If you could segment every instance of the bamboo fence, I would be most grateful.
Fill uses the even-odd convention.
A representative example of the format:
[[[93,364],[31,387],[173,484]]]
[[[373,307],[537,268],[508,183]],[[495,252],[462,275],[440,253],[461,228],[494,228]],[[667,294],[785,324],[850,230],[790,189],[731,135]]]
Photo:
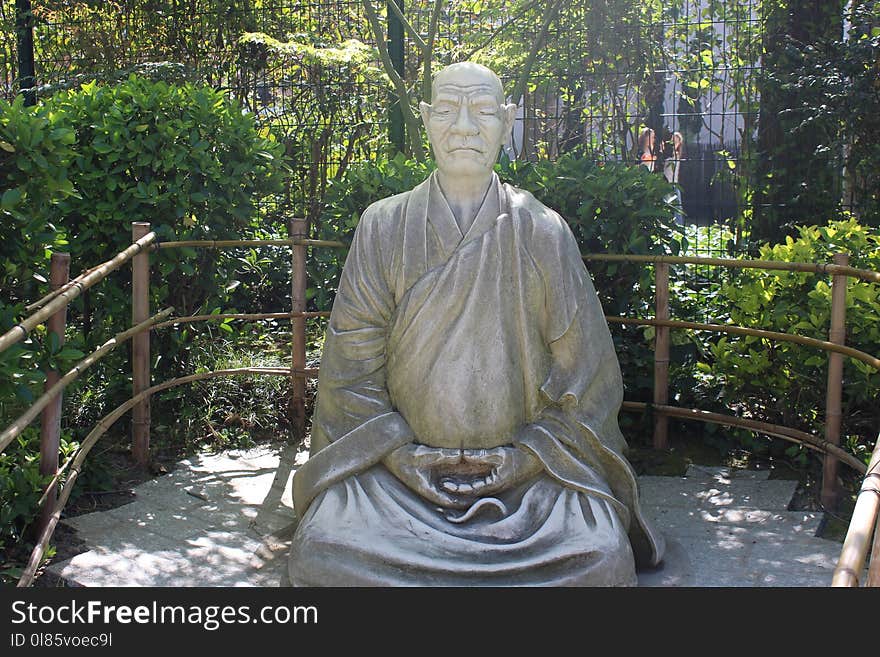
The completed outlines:
[[[880,273],[852,268],[842,256],[831,263],[791,263],[692,257],[586,254],[584,260],[655,263],[655,319],[608,317],[610,323],[655,325],[654,403],[623,402],[623,410],[653,413],[654,419],[654,447],[662,449],[668,445],[668,417],[677,417],[740,427],[802,444],[824,454],[827,483],[839,460],[859,472],[866,471],[863,463],[839,447],[839,399],[842,376],[839,366],[844,356],[858,359],[880,371],[880,359],[844,345],[846,277],[880,283]],[[330,315],[326,312],[305,311],[306,267],[306,247],[347,248],[344,242],[307,239],[305,220],[293,219],[288,240],[191,240],[159,242],[147,223],[133,224],[133,244],[115,257],[68,282],[54,281],[56,289],[26,308],[35,312],[0,338],[0,352],[24,338],[34,327],[63,310],[74,298],[131,259],[133,266],[132,328],[114,337],[89,355],[50,386],[31,408],[0,434],[0,451],[59,396],[64,387],[80,376],[84,370],[124,341],[133,338],[133,397],[102,419],[86,438],[72,459],[59,469],[56,456],[55,473],[41,501],[45,509],[40,539],[18,585],[30,585],[87,454],[102,435],[128,410],[133,410],[133,454],[142,465],[149,461],[149,399],[155,392],[205,379],[248,374],[289,376],[292,387],[290,413],[298,436],[305,429],[305,379],[317,377],[317,369],[305,367],[305,319]],[[790,428],[743,418],[668,405],[669,329],[685,329],[738,334],[797,343],[829,352],[828,396],[826,433],[824,439]],[[746,327],[678,321],[669,318],[669,265],[694,264],[826,274],[832,276],[832,322],[828,341]],[[149,250],[176,248],[240,248],[265,246],[291,248],[291,312],[271,313],[229,313],[170,318],[171,308],[149,317]],[[151,386],[149,367],[149,330],[205,321],[260,320],[291,320],[291,367],[265,368],[241,368],[194,374]],[[53,492],[66,468],[70,470],[56,501]],[[833,483],[823,487],[823,499],[833,502]],[[863,515],[876,517],[878,508],[864,505]],[[874,475],[869,470],[866,482]]]

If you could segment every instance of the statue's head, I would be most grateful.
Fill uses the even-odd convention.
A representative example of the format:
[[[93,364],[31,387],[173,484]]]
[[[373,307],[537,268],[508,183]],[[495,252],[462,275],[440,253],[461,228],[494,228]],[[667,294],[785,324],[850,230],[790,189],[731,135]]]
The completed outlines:
[[[420,103],[421,115],[431,143],[438,169],[453,176],[471,175],[484,175],[492,170],[501,147],[510,133],[515,116],[516,105],[506,104],[501,83],[498,77],[487,67],[471,62],[461,62],[445,67],[436,74],[433,80],[431,104]]]

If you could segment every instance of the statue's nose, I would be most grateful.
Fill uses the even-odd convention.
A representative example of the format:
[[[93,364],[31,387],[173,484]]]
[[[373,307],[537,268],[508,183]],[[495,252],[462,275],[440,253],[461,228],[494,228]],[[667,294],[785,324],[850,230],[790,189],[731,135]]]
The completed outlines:
[[[452,127],[455,132],[461,134],[474,135],[478,133],[479,131],[478,127],[474,121],[468,108],[467,105],[462,105],[458,112],[456,120]]]

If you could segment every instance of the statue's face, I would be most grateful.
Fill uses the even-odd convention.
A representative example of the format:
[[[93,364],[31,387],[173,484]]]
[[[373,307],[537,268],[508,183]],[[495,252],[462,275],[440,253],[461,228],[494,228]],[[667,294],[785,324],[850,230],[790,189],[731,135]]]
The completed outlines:
[[[465,63],[448,67],[436,75],[433,87],[432,104],[421,103],[421,112],[433,150],[438,169],[445,173],[456,176],[469,175],[484,175],[491,172],[498,156],[499,151],[512,127],[516,106],[503,104],[503,93],[497,77],[489,70],[473,64]]]

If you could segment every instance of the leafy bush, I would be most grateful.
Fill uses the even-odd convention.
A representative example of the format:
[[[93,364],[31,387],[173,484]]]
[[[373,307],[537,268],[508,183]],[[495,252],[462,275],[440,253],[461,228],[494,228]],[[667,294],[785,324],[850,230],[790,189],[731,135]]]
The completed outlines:
[[[45,281],[46,249],[64,245],[63,235],[48,219],[51,209],[64,199],[77,194],[68,175],[68,167],[74,153],[71,147],[75,139],[74,131],[65,124],[61,116],[42,108],[25,107],[20,95],[11,105],[0,98],[0,224],[2,231],[0,242],[0,286],[4,291],[4,301],[23,300],[33,289],[34,276]]]
[[[39,473],[39,431],[30,427],[11,445],[0,455],[0,552],[22,540],[27,529],[39,513],[38,502],[49,479]]]
[[[2,184],[0,286],[0,331],[10,329],[22,316],[24,303],[45,292],[26,282],[45,268],[49,251],[63,248],[72,254],[72,275],[111,257],[131,243],[131,221],[149,221],[161,238],[201,239],[283,236],[273,221],[274,202],[284,190],[286,168],[284,147],[266,131],[258,130],[252,117],[223,93],[207,87],[186,84],[178,86],[131,77],[115,85],[90,83],[56,93],[35,110],[17,102],[0,106],[0,180]],[[37,327],[30,339],[0,354],[0,423],[3,427],[33,398],[48,366],[76,357],[130,324],[130,276],[122,270],[75,301],[68,316],[68,345],[63,349],[46,338],[45,327]],[[152,254],[151,308],[175,306],[177,314],[208,312],[249,298],[239,281],[254,281],[263,288],[277,281],[259,272],[274,271],[266,261],[217,251],[169,250]],[[65,429],[76,435],[129,395],[130,376],[124,347],[100,362],[66,393]],[[155,381],[168,378],[189,367],[194,334],[214,327],[157,333],[153,343]],[[289,274],[280,294],[289,294]]]
[[[258,132],[253,119],[224,94],[211,88],[187,84],[178,86],[132,77],[117,85],[84,84],[77,90],[60,92],[46,101],[47,109],[64,117],[64,122],[74,130],[76,155],[69,174],[79,192],[79,198],[70,197],[58,205],[57,222],[68,231],[72,253],[77,262],[93,264],[105,260],[131,243],[131,221],[149,221],[161,239],[213,239],[236,238],[249,231],[257,215],[257,203],[283,191],[283,147],[268,132]],[[156,303],[175,305],[179,313],[190,313],[203,305],[216,288],[224,288],[224,266],[214,267],[218,254],[202,250],[197,256],[191,252],[174,253],[162,252],[156,259],[161,276],[153,287]],[[115,299],[91,310],[97,315],[120,311],[121,299]]]
[[[727,406],[739,407],[757,417],[821,434],[824,428],[825,382],[828,357],[826,353],[793,343],[772,343],[756,337],[726,336],[716,340],[711,348],[711,357],[698,365],[704,374],[723,384],[721,394]],[[831,289],[828,275],[777,271],[745,270],[735,281],[722,287],[723,302],[730,309],[730,321],[739,325],[791,333],[827,340],[830,323]],[[784,243],[761,247],[760,259],[790,262],[830,262],[834,253],[849,253],[852,266],[880,271],[880,231],[864,227],[850,218],[820,226],[801,226],[797,239],[788,237]],[[846,358],[844,370],[843,433],[849,443],[874,441],[880,420],[880,411],[876,403],[880,389],[880,373],[861,361]],[[880,292],[877,285],[853,279],[847,281],[846,344],[874,355],[880,354]]]

